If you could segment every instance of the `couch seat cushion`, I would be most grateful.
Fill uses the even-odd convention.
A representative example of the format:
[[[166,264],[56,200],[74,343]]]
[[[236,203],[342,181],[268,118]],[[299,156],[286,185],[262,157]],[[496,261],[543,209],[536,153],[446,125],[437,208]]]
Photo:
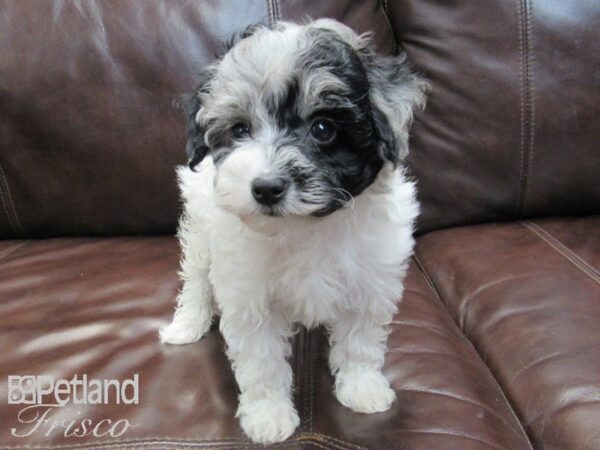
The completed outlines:
[[[536,447],[561,450],[600,448],[600,304],[600,217],[589,217],[467,227],[434,232],[421,237],[418,248],[418,257],[455,320],[496,376]]]
[[[173,237],[142,237],[91,239],[54,239],[38,241],[0,241],[0,447],[79,448],[109,448],[109,442],[127,447],[192,447],[225,449],[263,448],[247,442],[235,418],[237,388],[224,352],[224,344],[216,327],[198,343],[179,347],[160,345],[157,336],[158,328],[170,319],[179,283],[177,277],[179,250]],[[391,411],[370,416],[356,414],[340,406],[332,395],[332,380],[326,368],[326,340],[321,330],[302,331],[295,337],[292,361],[296,379],[295,401],[303,421],[296,434],[279,448],[372,449],[392,448],[415,449],[530,449],[526,437],[489,370],[449,316],[420,270],[413,264],[407,282],[407,291],[393,328],[385,370],[399,396]],[[76,405],[72,403],[49,412],[47,424],[19,423],[18,414],[26,405],[8,403],[8,375],[50,375],[56,379],[69,379],[86,374],[88,378],[125,380],[139,374],[139,404]],[[75,427],[88,418],[94,425],[107,418],[113,422],[126,418],[134,426],[120,436],[65,436],[65,427],[75,419]],[[99,432],[107,432],[105,421]],[[34,414],[21,419],[33,420]],[[48,431],[56,420],[59,425]]]

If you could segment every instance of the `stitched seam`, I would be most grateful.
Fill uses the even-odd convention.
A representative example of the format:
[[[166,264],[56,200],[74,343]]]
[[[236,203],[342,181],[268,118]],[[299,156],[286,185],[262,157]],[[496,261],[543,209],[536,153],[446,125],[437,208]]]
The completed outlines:
[[[520,162],[519,185],[519,194],[516,213],[518,217],[523,217],[526,210],[526,201],[528,193],[530,171],[532,164],[533,128],[532,83],[533,70],[531,63],[532,58],[531,53],[531,8],[529,0],[520,0],[518,12],[519,20],[519,40],[521,68],[521,97],[520,120],[521,124],[520,131]]]
[[[507,397],[499,382],[489,367],[482,358],[482,356],[472,342],[464,333],[461,328],[462,338],[467,342],[482,363],[485,369],[489,374],[493,382],[496,386],[507,406],[510,413],[514,418],[528,445],[530,450],[534,450],[531,441],[530,437],[525,430],[522,423],[513,406]],[[441,305],[448,313],[457,327],[459,327],[442,298],[437,287],[416,254],[414,254],[413,257],[426,282],[433,292],[438,301]]]
[[[0,261],[5,259],[14,254],[17,250],[21,250],[21,249],[29,244],[29,242],[20,242],[8,248],[1,253],[0,254]]]
[[[27,234],[20,221],[18,217],[10,191],[9,185],[3,169],[0,164],[0,194],[7,218],[12,229],[19,235],[25,235]]]
[[[305,345],[304,341],[305,337],[305,329],[302,328],[297,339],[297,351],[296,355],[297,367],[297,390],[298,394],[297,401],[298,412],[301,420],[301,428],[302,432],[306,432],[306,424],[307,420],[305,402],[306,392],[305,394],[306,386],[306,367],[302,364],[304,361]]]
[[[303,341],[302,354],[304,373],[303,371],[302,402],[304,423],[302,428],[307,432],[310,430],[308,425],[310,420],[309,413],[310,415],[309,406],[309,384],[310,369],[308,363],[308,335],[309,333],[307,329],[303,328],[303,334],[302,339]]]
[[[312,333],[308,333],[308,342],[307,359],[309,370],[309,381],[310,385],[309,394],[309,414],[308,429],[311,433],[313,430],[313,415],[314,407],[313,409],[314,395],[314,368],[313,359],[311,356],[311,341]]]
[[[387,23],[392,36],[394,45],[393,46],[393,51],[396,56],[398,53],[398,41],[397,36],[391,22],[389,14],[389,4],[388,0],[381,0],[379,3],[384,17]]]
[[[294,405],[300,405],[300,400],[301,398],[300,393],[300,389],[301,385],[299,382],[300,375],[299,372],[299,355],[300,349],[299,342],[300,338],[297,334],[294,339],[293,346],[293,362],[294,360],[293,372],[294,380],[293,378],[294,394]],[[301,422],[302,421],[303,417],[300,417]],[[300,414],[300,411],[297,412]]]
[[[315,442],[308,442],[306,443],[315,447],[327,450],[331,449]]]
[[[322,434],[317,432],[311,432],[299,436],[298,441],[306,440],[310,440],[325,441],[329,444],[338,448],[343,448],[340,446],[346,446],[345,449],[350,450],[369,450],[359,445],[344,441],[340,439],[327,435]]]
[[[574,251],[572,250],[564,244],[557,238],[541,226],[532,222],[528,221],[523,223],[531,229],[532,228],[537,230],[551,241],[556,244],[558,248],[563,250],[567,255],[563,255],[566,257],[569,256],[573,259],[571,261],[583,270],[588,271],[595,277],[600,280],[600,272],[598,271],[586,261],[582,258]]]
[[[521,222],[521,224],[527,228],[565,258],[581,271],[597,283],[600,284],[600,273],[591,266],[584,260],[549,233],[538,225],[531,222]]]
[[[307,351],[308,343],[308,330],[304,328],[302,354],[304,372],[303,373],[302,407],[303,409],[303,418],[304,420],[302,429],[306,432],[310,431],[308,425],[309,421],[309,409],[308,405],[309,401],[309,371]]]
[[[307,444],[317,446],[315,447],[325,448],[329,450],[350,450],[350,447],[345,446],[334,442],[329,441],[325,439],[321,440],[320,438],[316,437],[313,439],[308,439],[299,441]]]
[[[2,204],[5,212],[6,217],[12,230],[16,232],[15,224],[13,223],[11,214],[10,214],[5,194],[4,183],[3,185],[2,180],[0,180],[0,199],[2,200]]]
[[[278,0],[267,0],[267,5],[269,13],[269,24],[272,29],[280,18],[280,15],[279,4]]]
[[[279,21],[280,19],[280,12],[281,10],[279,0],[274,0],[274,4],[275,8],[274,11],[274,16],[275,22]]]
[[[519,173],[519,189],[515,212],[517,216],[519,216],[521,208],[523,184],[524,160],[525,124],[525,88],[523,72],[524,72],[523,31],[522,19],[523,13],[523,0],[519,0],[518,17],[518,31],[519,43],[520,65],[520,74],[521,78],[520,83],[520,115],[519,119],[520,123],[519,150],[520,148]]]
[[[137,448],[141,446],[155,448],[154,446],[159,445],[180,448],[190,447],[220,450],[247,449],[260,449],[265,447],[261,444],[257,444],[237,438],[208,441],[201,441],[173,438],[149,438],[147,439],[139,439],[107,441],[103,442],[61,445],[38,445],[6,446],[1,448],[10,449],[72,449],[79,448],[91,450],[97,449],[130,448]],[[276,444],[272,444],[270,448],[283,447],[293,444],[304,443],[329,450],[368,450],[367,448],[325,435],[318,433],[304,433],[287,441]]]
[[[527,1],[527,26],[526,30],[527,36],[528,65],[529,93],[529,116],[530,121],[529,125],[528,166],[527,173],[528,181],[525,187],[523,202],[523,215],[527,214],[528,200],[530,189],[533,166],[533,157],[535,145],[535,73],[534,68],[535,58],[533,42],[533,0]]]
[[[119,446],[136,445],[151,445],[156,443],[160,443],[164,445],[177,445],[208,446],[213,445],[220,449],[249,444],[255,445],[247,441],[237,438],[217,440],[197,441],[178,438],[160,437],[152,437],[154,438],[122,440],[106,441],[61,445],[35,445],[7,446],[2,448],[11,449],[29,448],[34,449],[57,449],[66,448],[70,449],[79,448],[87,449],[94,448],[106,448]]]
[[[307,350],[308,330],[304,329],[302,354],[304,371],[303,374],[303,413],[304,420],[303,429],[309,432],[308,427],[309,412],[308,407],[308,384],[309,372],[307,354]]]
[[[176,449],[187,448],[198,448],[218,450],[237,450],[246,449],[265,448],[262,445],[242,443],[233,445],[219,445],[215,446],[209,443],[198,443],[190,442],[184,443],[173,441],[150,441],[133,444],[129,443],[118,443],[105,445],[101,444],[96,444],[85,448],[89,450],[133,449],[142,448],[172,448]],[[20,447],[10,446],[3,448],[8,449],[71,449],[77,447],[69,446],[22,446]],[[283,444],[275,444],[270,447],[281,447]]]
[[[268,12],[268,16],[269,28],[273,28],[275,20],[274,19],[273,4],[273,0],[266,0],[266,4]]]
[[[9,210],[7,199],[8,195],[8,188],[4,188],[4,184],[5,180],[4,181],[3,171],[0,164],[0,175],[2,179],[0,179],[0,195],[7,219],[11,228],[16,232],[16,228]],[[5,193],[6,190],[6,195]]]
[[[440,395],[455,399],[462,402],[465,402],[474,406],[485,410],[491,415],[496,417],[510,429],[518,434],[520,430],[516,428],[511,424],[501,415],[495,410],[491,407],[463,397],[452,394],[443,390],[437,389],[409,388],[404,388],[400,391],[406,392],[419,393],[435,395]]]
[[[201,448],[217,450],[231,450],[240,449],[257,448],[255,447],[250,447],[244,444],[235,445],[213,446],[207,446],[201,443],[200,445],[192,443],[183,444],[179,443],[164,441],[157,441],[155,442],[147,442],[141,444],[142,447],[155,448],[172,448],[176,449],[181,448]],[[129,444],[114,444],[116,445],[102,446],[88,447],[88,449],[95,450],[130,449],[135,449],[140,448],[140,444],[133,446]],[[70,447],[62,447],[66,449]]]
[[[4,183],[6,191],[6,195],[10,207],[10,211],[13,217],[14,223],[16,227],[15,231],[23,235],[27,235],[27,234],[19,219],[10,191],[10,188],[4,170],[0,164],[0,174],[3,180],[3,185]]]

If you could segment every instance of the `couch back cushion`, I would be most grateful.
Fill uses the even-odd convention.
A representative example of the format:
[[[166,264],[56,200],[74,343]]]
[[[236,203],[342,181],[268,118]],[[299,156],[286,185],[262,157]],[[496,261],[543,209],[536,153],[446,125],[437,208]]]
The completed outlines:
[[[178,207],[173,167],[184,160],[184,131],[181,112],[176,105],[179,95],[194,86],[194,74],[209,62],[223,39],[236,29],[266,18],[259,2],[231,1],[225,10],[217,0],[197,2],[182,0],[149,1],[141,0],[60,1],[4,0],[0,2],[0,163],[2,169],[3,206],[0,210],[2,233],[22,236],[145,233],[173,230]],[[245,9],[245,14],[233,14],[236,9]]]
[[[179,208],[174,166],[185,161],[184,117],[178,102],[180,96],[194,88],[198,73],[220,50],[223,42],[235,32],[253,23],[269,24],[280,18],[296,20],[306,17],[335,17],[361,32],[372,30],[380,53],[391,53],[399,43],[433,85],[427,111],[417,116],[412,133],[411,168],[418,179],[423,210],[421,231],[455,224],[547,214],[599,212],[600,202],[597,118],[600,110],[598,62],[600,43],[594,36],[600,8],[593,3],[571,0],[535,2],[494,0],[485,2],[425,0],[315,2],[307,0],[197,0],[96,0],[76,1],[0,0],[0,237],[34,237],[54,235],[103,235],[174,232]]]
[[[422,204],[420,231],[459,224],[540,216],[600,213],[600,2],[576,0],[398,0],[390,3],[390,16],[398,39],[416,65],[431,80],[432,88],[426,110],[414,123],[409,163],[419,183],[419,193]]]
[[[176,229],[179,206],[174,167],[186,161],[184,115],[178,103],[181,96],[195,88],[198,72],[222,50],[222,45],[235,32],[255,23],[272,23],[277,17],[330,16],[338,18],[360,31],[377,30],[377,43],[383,52],[392,52],[394,43],[392,31],[376,0],[366,1],[354,6],[351,0],[332,2],[285,2],[258,0],[126,0],[45,1],[33,0],[0,0],[0,237],[30,237],[54,235],[99,235],[172,232]]]

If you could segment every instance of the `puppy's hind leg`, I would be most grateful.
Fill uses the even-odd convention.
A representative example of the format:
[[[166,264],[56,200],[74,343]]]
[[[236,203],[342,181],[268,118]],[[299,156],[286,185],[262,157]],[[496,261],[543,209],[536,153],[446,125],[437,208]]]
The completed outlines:
[[[192,224],[186,216],[182,221],[179,233],[179,237],[183,253],[180,276],[184,283],[177,301],[177,305],[172,322],[160,330],[160,340],[166,344],[184,344],[198,341],[210,328],[215,310],[212,289],[209,279],[210,261],[209,248],[207,240],[207,233]]]

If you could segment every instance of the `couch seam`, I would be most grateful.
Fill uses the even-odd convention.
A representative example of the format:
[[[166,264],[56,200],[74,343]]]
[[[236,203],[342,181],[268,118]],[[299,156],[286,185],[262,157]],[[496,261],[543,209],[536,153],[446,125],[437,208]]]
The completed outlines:
[[[310,431],[309,426],[310,417],[309,400],[309,393],[310,389],[309,384],[310,380],[309,351],[309,335],[310,333],[308,329],[305,329],[304,337],[303,354],[302,353],[303,361],[304,372],[303,395],[303,406],[304,418],[305,422],[303,428],[308,432]]]
[[[1,164],[0,165],[0,195],[9,224],[14,232],[21,236],[26,236],[27,233],[20,221],[10,192],[10,188],[5,173]]]
[[[0,261],[1,261],[7,258],[12,255],[19,250],[20,250],[24,247],[28,246],[29,242],[27,241],[21,241],[4,250],[3,252],[0,252]]]
[[[10,227],[13,231],[17,231],[14,224],[9,210],[7,201],[5,195],[5,190],[3,187],[4,185],[3,180],[0,180],[0,198],[2,201],[2,203],[6,217]],[[1,164],[0,167],[0,173],[3,173],[1,168]]]
[[[516,211],[518,217],[523,217],[526,213],[531,171],[533,162],[534,128],[533,85],[534,80],[532,63],[533,55],[531,23],[532,19],[532,0],[520,0],[518,9],[519,25],[519,40],[521,75],[520,126],[520,157],[519,180],[519,193]]]
[[[394,55],[398,55],[398,41],[396,33],[393,27],[390,19],[389,8],[389,4],[388,0],[380,0],[379,3],[383,16],[386,21],[392,36],[393,42],[393,49]]]
[[[265,0],[266,8],[267,8],[268,20],[269,27],[273,27],[274,22],[272,8],[271,3],[272,5],[272,0]]]
[[[524,74],[523,38],[522,13],[524,0],[518,0],[518,35],[520,75],[520,84],[519,89],[520,93],[519,104],[519,157],[518,193],[516,201],[515,213],[518,217],[520,215],[521,207],[523,183],[524,159],[524,155],[525,115],[525,108],[524,79],[523,72]]]
[[[535,56],[533,39],[533,31],[534,13],[533,6],[534,0],[528,0],[527,5],[527,26],[526,30],[527,34],[528,70],[529,83],[528,81],[529,95],[529,110],[530,116],[529,129],[529,134],[527,178],[527,183],[524,194],[523,205],[523,215],[527,214],[528,201],[531,188],[531,180],[533,168],[533,159],[535,148],[535,60]]]
[[[300,405],[301,398],[300,394],[299,373],[299,357],[298,357],[300,350],[299,340],[300,340],[299,336],[295,336],[293,343],[292,353],[293,357],[293,385],[294,405]],[[299,418],[302,420],[302,417]]]
[[[274,14],[275,20],[276,22],[280,20],[281,18],[281,7],[279,1],[280,0],[274,0],[275,8],[276,6],[275,12],[275,16]]]
[[[301,342],[297,357],[299,361],[298,368],[302,368],[302,383],[300,392],[300,401],[298,407],[302,407],[302,429],[305,433],[308,431],[307,427],[308,421],[307,398],[307,385],[308,371],[306,365],[306,342],[308,330],[304,328],[302,328]],[[300,378],[300,374],[298,374],[298,378]]]
[[[238,438],[226,438],[219,440],[209,440],[205,441],[199,440],[163,437],[158,437],[138,439],[107,441],[103,442],[62,445],[38,445],[6,446],[0,448],[7,449],[90,449],[133,448],[151,446],[158,444],[176,448],[189,447],[220,450],[276,448],[296,444],[306,444],[329,450],[368,450],[367,448],[323,434],[310,432],[312,433],[302,433],[286,441],[270,445],[266,447],[262,444],[255,443]]]
[[[313,409],[314,401],[313,403],[314,393],[314,368],[313,359],[311,354],[312,338],[313,334],[307,331],[307,350],[306,359],[308,367],[309,375],[309,392],[308,396],[309,406],[309,410],[308,431],[311,432],[313,431],[313,415],[314,407]]]
[[[570,262],[578,269],[600,285],[600,273],[574,252],[565,245],[562,242],[540,226],[531,222],[521,222],[521,224],[527,228],[539,238],[561,255]]]
[[[471,340],[467,336],[458,324],[443,300],[439,291],[426,269],[420,260],[416,253],[412,255],[419,270],[425,279],[426,283],[434,293],[435,296],[441,305],[448,313],[457,328],[461,331],[461,335],[465,341],[469,344],[482,363],[485,369],[489,374],[505,402],[511,415],[513,416],[528,445],[530,450],[534,450],[530,437],[527,433],[521,421],[512,404],[509,400],[496,377],[484,360],[479,352]]]
[[[269,24],[272,29],[280,18],[280,11],[279,6],[280,8],[279,1],[277,0],[266,0],[269,18]]]

